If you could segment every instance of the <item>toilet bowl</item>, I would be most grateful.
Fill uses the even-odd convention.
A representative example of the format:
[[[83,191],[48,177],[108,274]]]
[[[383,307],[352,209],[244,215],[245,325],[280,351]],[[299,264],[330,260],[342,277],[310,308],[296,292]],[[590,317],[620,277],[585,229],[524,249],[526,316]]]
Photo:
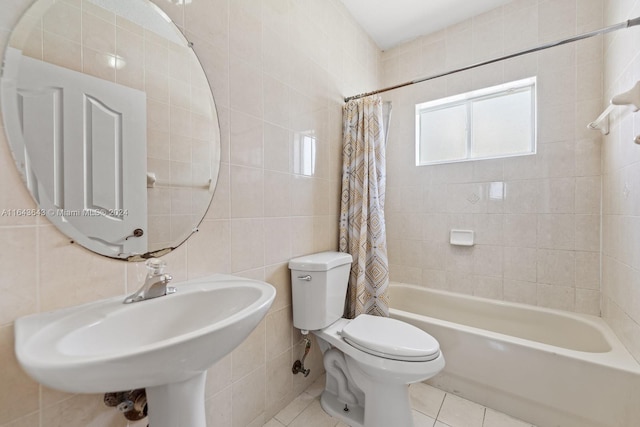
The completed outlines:
[[[325,357],[325,369],[327,373],[327,386],[321,397],[322,408],[328,413],[344,421],[353,427],[413,426],[408,389],[409,384],[425,380],[434,376],[444,368],[444,358],[435,339],[417,328],[394,319],[371,316],[363,314],[352,320],[341,318],[326,328],[311,332],[318,338]],[[377,324],[389,321],[388,332],[396,331],[395,340],[399,344],[405,337],[410,347],[390,346],[387,355],[377,342],[369,348],[360,344],[356,347],[348,337],[350,326],[355,325],[363,329],[370,325],[375,318]],[[353,408],[353,403],[344,397],[344,391],[331,385],[330,375],[341,375],[335,368],[327,367],[327,350],[338,350],[343,356],[348,374],[343,373],[347,379],[347,391],[356,396],[361,395],[355,404],[361,408]],[[423,335],[418,342],[412,341],[417,335]],[[334,355],[331,359],[338,357]]]
[[[323,410],[353,427],[366,427],[413,426],[408,389],[409,384],[425,380],[435,375],[443,369],[445,362],[437,341],[427,333],[411,325],[394,319],[363,314],[352,320],[342,318],[351,258],[349,254],[334,252],[324,252],[290,260],[289,265],[292,276],[292,289],[294,316],[294,325],[305,333],[309,331],[317,337],[323,356],[326,373],[326,386],[321,398]]]

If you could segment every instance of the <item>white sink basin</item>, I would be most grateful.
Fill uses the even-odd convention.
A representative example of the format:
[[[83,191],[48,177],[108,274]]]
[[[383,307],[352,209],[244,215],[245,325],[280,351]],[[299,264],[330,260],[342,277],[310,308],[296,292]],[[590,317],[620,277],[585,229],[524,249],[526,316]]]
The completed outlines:
[[[166,419],[169,415],[157,416],[161,412],[167,412],[169,406],[182,417],[180,423],[184,423],[186,414],[178,408],[181,398],[190,401],[195,398],[202,407],[202,420],[195,419],[184,425],[204,427],[204,380],[208,368],[239,345],[261,321],[275,298],[275,289],[267,283],[226,275],[216,275],[176,284],[177,293],[153,299],[124,305],[122,296],[66,309],[18,318],[15,323],[15,344],[17,359],[26,372],[39,382],[49,387],[69,392],[84,393],[99,393],[147,388],[147,393],[151,426],[173,425]],[[182,402],[191,407],[193,402]],[[193,413],[194,408],[183,408]]]

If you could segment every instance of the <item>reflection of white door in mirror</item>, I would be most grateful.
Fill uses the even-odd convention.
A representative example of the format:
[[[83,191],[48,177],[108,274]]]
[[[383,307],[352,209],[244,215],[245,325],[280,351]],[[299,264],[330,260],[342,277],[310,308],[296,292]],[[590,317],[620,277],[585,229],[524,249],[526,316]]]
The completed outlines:
[[[144,92],[61,67],[27,57],[21,57],[16,61],[7,61],[11,64],[20,64],[20,71],[4,69],[3,90],[14,91],[17,102],[14,106],[2,105],[6,115],[10,110],[15,119],[7,121],[7,131],[13,141],[23,140],[24,153],[16,153],[23,166],[28,185],[40,208],[61,231],[78,230],[82,239],[88,239],[97,252],[113,257],[146,252],[147,240],[146,146],[123,141],[146,141],[146,96]],[[8,55],[21,55],[20,51],[10,48]],[[142,235],[132,236],[135,230],[143,230]],[[30,152],[39,154],[29,157]]]
[[[209,84],[190,43],[168,17],[151,0],[100,0],[66,1],[36,0],[11,32],[0,76],[2,112],[9,144],[17,166],[40,211],[63,206],[70,212],[107,212],[113,215],[63,217],[55,211],[50,220],[73,241],[90,250],[113,258],[134,261],[162,255],[178,247],[197,230],[212,200],[220,165],[220,127]],[[23,65],[29,62],[26,57],[76,72],[73,83],[80,82],[80,89],[75,91],[42,72],[36,86],[30,85],[19,93],[16,84],[24,78]],[[131,130],[126,122],[135,103],[140,104],[140,132],[129,139],[125,134]],[[146,173],[156,177],[155,185],[147,186]],[[93,89],[92,78],[98,78],[102,92]],[[71,94],[77,94],[81,102],[68,104]],[[66,122],[78,113],[75,128]],[[59,102],[60,117],[55,116],[54,102]],[[131,100],[136,91],[142,91],[139,101]],[[26,145],[24,139],[28,134],[36,137]],[[28,117],[21,117],[26,102]],[[138,184],[145,187],[145,193],[138,193]]]

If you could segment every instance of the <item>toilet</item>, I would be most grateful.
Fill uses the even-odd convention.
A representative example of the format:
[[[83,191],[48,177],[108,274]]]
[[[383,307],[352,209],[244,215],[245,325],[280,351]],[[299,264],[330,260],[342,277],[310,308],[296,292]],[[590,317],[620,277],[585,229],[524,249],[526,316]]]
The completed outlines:
[[[343,318],[343,314],[352,259],[350,254],[337,252],[324,252],[292,259],[288,262],[292,280],[293,324],[304,334],[313,333],[318,339],[326,372],[326,385],[321,397],[321,405],[326,412],[352,427],[386,427],[395,426],[412,427],[413,423],[408,389],[410,384],[431,378],[444,368],[445,362],[437,340],[417,327],[394,319],[363,314],[352,320]]]

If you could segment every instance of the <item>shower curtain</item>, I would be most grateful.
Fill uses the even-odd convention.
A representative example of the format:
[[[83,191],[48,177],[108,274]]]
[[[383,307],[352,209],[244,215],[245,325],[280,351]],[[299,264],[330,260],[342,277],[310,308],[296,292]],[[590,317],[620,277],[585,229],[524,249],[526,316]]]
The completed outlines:
[[[385,181],[385,136],[383,121],[383,106],[381,97],[377,95],[350,101],[343,108],[343,168],[341,202],[339,250],[352,254],[353,260],[350,276],[345,316],[351,319],[362,313],[384,316],[389,316],[389,305],[388,288],[389,276],[384,215]]]

